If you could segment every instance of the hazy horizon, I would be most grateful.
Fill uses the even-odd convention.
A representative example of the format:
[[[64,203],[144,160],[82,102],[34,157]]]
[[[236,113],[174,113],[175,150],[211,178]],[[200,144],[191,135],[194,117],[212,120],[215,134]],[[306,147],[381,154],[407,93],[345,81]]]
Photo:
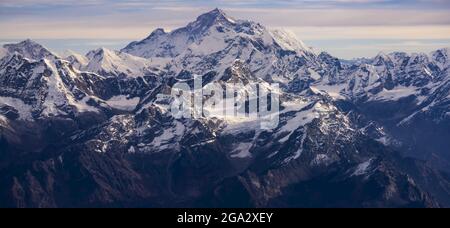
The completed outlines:
[[[415,47],[417,40],[372,40],[368,39],[354,40],[342,40],[301,40],[309,47],[318,53],[324,51],[340,59],[349,60],[361,58],[370,58],[374,57],[380,53],[405,52],[409,54],[414,53],[423,53],[428,54],[433,51],[443,48],[449,48],[450,40],[440,41],[437,42],[443,42],[442,45],[437,44],[432,40],[423,40],[423,47]],[[31,39],[41,44],[56,54],[63,56],[68,51],[74,51],[85,56],[89,51],[101,48],[105,48],[113,50],[120,50],[131,42],[137,40],[107,39]],[[0,45],[20,42],[28,38],[24,38],[22,39],[0,39]],[[365,46],[370,47],[370,44],[375,42],[384,47],[379,49],[371,48],[368,50],[363,47]],[[353,47],[357,45],[361,47],[357,49],[353,49]],[[395,44],[402,48],[395,49]],[[351,53],[347,50],[352,49]]]

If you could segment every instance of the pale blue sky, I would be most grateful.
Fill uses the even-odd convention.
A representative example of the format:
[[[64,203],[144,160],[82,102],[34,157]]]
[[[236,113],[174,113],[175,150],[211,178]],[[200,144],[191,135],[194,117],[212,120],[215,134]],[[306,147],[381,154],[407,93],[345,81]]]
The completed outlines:
[[[450,46],[450,0],[291,0],[279,1],[257,0],[197,0],[187,1],[176,0],[156,1],[133,0],[129,1],[113,0],[0,0],[0,43],[9,42],[29,38],[38,40],[51,49],[58,52],[67,49],[83,52],[101,46],[119,49],[129,42],[144,38],[155,28],[162,27],[168,30],[182,26],[193,20],[200,14],[216,7],[222,8],[230,15],[237,18],[249,19],[260,22],[269,27],[291,30],[308,45],[318,50],[325,50],[341,58],[349,58],[375,55],[380,51],[388,52],[392,51],[427,52],[437,48]]]

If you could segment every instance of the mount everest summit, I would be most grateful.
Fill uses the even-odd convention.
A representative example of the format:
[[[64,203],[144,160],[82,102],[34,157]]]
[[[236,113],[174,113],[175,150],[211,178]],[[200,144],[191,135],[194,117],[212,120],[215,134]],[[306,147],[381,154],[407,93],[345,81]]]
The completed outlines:
[[[217,9],[202,15],[186,26],[169,32],[158,28],[145,39],[131,43],[119,51],[102,48],[91,51],[85,56],[72,52],[60,56],[31,40],[0,47],[0,152],[0,204],[9,207],[446,207],[450,206],[450,143],[450,80],[449,48],[437,50],[429,54],[381,53],[374,58],[361,61],[343,61],[326,53],[316,53],[287,32],[270,30],[259,23],[231,18],[221,10]],[[170,92],[175,83],[184,82],[190,85],[201,75],[201,87],[234,89],[237,102],[248,94],[251,86],[256,84],[279,95],[279,123],[274,129],[264,130],[251,119],[200,115],[193,118],[175,118],[166,107],[171,103]]]

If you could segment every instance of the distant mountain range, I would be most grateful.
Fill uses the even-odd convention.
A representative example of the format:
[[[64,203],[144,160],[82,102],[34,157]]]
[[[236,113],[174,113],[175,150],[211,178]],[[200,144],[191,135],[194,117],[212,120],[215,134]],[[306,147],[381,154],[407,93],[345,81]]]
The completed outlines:
[[[158,28],[142,41],[133,42],[119,51],[102,48],[91,51],[85,56],[72,52],[62,57],[31,40],[0,46],[0,194],[0,205],[7,207],[450,207],[450,64],[448,47],[428,54],[382,53],[373,58],[356,61],[344,61],[325,53],[316,53],[288,32],[270,30],[259,23],[231,18],[221,10],[216,9],[200,16],[185,27],[168,32]],[[201,116],[193,118],[174,118],[166,107],[173,101],[160,95],[169,95],[173,85],[178,82],[192,83],[197,76],[202,76],[202,87],[217,86],[236,91],[236,101],[243,101],[251,86],[257,84],[280,96],[279,124],[273,130],[263,130],[251,120],[218,116]]]

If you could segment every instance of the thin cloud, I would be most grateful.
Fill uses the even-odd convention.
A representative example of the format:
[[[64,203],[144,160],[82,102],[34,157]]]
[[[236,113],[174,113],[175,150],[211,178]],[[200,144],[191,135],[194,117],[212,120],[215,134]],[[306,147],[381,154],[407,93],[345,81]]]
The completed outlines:
[[[340,39],[345,39],[349,40],[354,39],[450,39],[450,26],[364,26],[322,27],[304,27],[300,26],[298,27],[282,27],[295,33],[300,39],[307,40],[317,40]]]

